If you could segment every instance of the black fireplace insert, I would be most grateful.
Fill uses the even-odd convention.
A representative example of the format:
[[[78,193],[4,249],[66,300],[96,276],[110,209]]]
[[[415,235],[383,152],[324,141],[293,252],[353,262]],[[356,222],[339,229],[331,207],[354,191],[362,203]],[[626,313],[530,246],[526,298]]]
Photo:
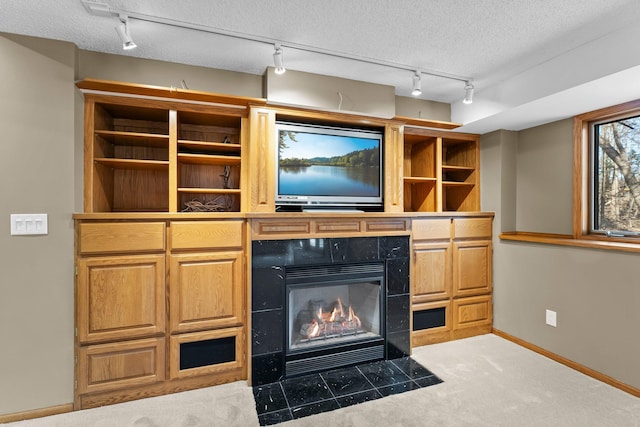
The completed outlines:
[[[295,267],[285,268],[285,286],[286,290],[285,303],[285,374],[289,377],[294,375],[328,369],[345,365],[384,358],[384,310],[384,263],[378,262]]]
[[[251,379],[253,385],[266,384],[301,375],[370,361],[400,358],[410,355],[409,236],[385,237],[330,238],[254,241],[252,245],[252,360]]]

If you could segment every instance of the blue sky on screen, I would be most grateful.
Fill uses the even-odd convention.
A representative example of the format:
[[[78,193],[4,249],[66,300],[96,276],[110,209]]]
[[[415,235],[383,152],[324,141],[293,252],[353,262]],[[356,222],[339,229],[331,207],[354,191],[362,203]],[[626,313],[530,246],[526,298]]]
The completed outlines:
[[[340,156],[354,151],[377,147],[379,141],[361,138],[327,135],[323,135],[308,133],[296,133],[297,142],[292,141],[286,136],[284,140],[288,148],[284,149],[280,158],[297,158],[301,159],[317,157],[329,157]]]

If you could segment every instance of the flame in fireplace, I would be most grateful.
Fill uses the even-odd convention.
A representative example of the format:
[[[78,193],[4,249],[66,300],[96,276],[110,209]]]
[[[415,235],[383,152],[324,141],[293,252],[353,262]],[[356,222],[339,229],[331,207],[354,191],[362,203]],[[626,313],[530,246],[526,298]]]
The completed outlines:
[[[356,322],[354,323],[358,326],[356,327],[361,327],[362,324],[358,316],[356,316],[354,311],[352,307],[350,305],[349,308],[349,312],[348,321],[351,322]]]
[[[362,323],[351,305],[348,306],[347,314],[345,314],[344,306],[340,298],[338,298],[336,304],[330,312],[325,312],[322,307],[317,308],[316,318],[312,319],[311,323],[304,325],[305,334],[307,339],[318,338],[316,337],[324,336],[350,334],[356,334],[361,332]]]
[[[317,336],[319,333],[320,327],[318,323],[315,319],[313,319],[311,328],[309,329],[308,338],[311,338]]]

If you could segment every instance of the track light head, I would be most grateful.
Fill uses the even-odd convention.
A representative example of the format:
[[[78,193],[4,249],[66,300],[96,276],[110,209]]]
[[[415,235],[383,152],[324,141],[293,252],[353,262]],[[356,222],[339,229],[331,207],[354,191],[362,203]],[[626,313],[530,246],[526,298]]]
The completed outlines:
[[[276,44],[275,46],[275,50],[273,56],[275,68],[275,73],[279,75],[284,74],[286,71],[283,61],[283,53],[282,49],[280,45]]]
[[[465,96],[463,100],[464,105],[465,104],[471,104],[473,101],[474,85],[470,82],[472,81],[467,81],[466,80],[464,89],[465,91]]]
[[[115,29],[121,40],[124,50],[130,50],[136,48],[137,46],[130,35],[129,29],[128,18],[126,15],[120,15],[119,18],[121,22]]]
[[[421,85],[421,77],[420,72],[416,71],[413,77],[413,89],[411,93],[414,96],[419,96],[422,94]]]

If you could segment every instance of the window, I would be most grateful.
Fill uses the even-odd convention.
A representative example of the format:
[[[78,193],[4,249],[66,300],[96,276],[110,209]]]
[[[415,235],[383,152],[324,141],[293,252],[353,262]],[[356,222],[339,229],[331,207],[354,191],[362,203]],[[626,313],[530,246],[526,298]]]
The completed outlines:
[[[573,233],[569,235],[514,231],[501,233],[500,238],[504,240],[522,241],[622,251],[640,253],[640,99],[631,102],[586,113],[574,117],[573,212]]]
[[[625,115],[615,119],[591,123],[592,180],[591,209],[592,213],[591,222],[591,231],[595,233],[603,233],[611,236],[640,235],[640,116],[637,111],[632,115]]]
[[[575,117],[574,122],[575,153],[574,170],[574,238],[638,243],[640,236],[640,100],[599,110]]]

